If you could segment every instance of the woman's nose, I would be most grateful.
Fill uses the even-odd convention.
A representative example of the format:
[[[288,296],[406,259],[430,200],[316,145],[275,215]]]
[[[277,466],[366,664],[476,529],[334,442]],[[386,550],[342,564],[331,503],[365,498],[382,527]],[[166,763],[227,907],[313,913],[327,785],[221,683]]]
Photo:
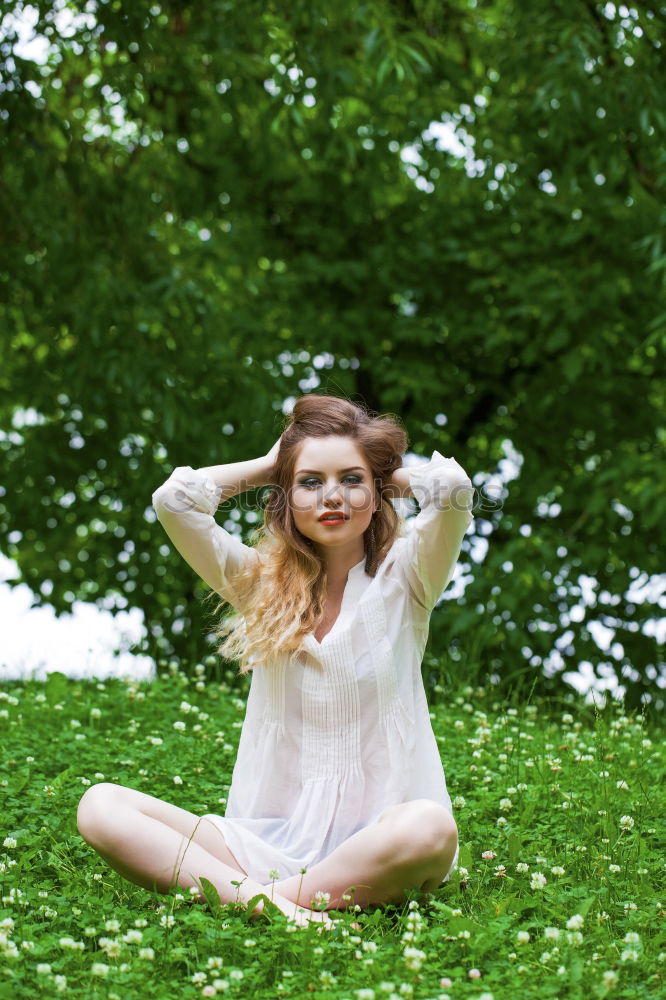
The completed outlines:
[[[342,502],[343,498],[342,485],[338,482],[333,482],[326,487],[325,500],[337,503]]]

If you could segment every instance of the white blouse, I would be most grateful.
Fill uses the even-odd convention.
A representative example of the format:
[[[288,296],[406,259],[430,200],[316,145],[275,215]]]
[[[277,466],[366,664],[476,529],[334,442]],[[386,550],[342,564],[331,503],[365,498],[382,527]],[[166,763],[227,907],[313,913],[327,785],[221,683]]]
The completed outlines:
[[[315,865],[356,832],[374,822],[387,807],[418,798],[433,799],[452,811],[444,773],[430,719],[421,670],[431,611],[452,578],[465,533],[472,521],[473,486],[460,464],[435,450],[429,463],[408,467],[410,488],[421,506],[408,534],[395,540],[374,578],[364,573],[365,558],[350,569],[338,618],[320,643],[309,633],[296,653],[278,656],[270,664],[254,663],[245,715],[224,816],[208,815],[221,829],[228,847],[248,876],[265,885],[270,885],[269,871],[277,868],[283,880]],[[239,569],[259,554],[214,521],[219,497],[213,481],[202,471],[180,466],[151,497],[158,517],[179,553],[209,586],[235,607],[234,579]]]

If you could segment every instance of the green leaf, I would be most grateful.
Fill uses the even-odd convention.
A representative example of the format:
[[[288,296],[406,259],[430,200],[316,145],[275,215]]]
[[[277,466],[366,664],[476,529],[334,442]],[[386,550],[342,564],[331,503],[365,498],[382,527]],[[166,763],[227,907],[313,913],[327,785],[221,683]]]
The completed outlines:
[[[523,846],[522,839],[515,831],[511,831],[508,836],[507,841],[507,852],[508,858],[511,863],[515,863],[522,855],[523,851]]]
[[[65,674],[59,671],[51,671],[48,675],[44,685],[44,692],[50,705],[56,704],[62,701],[65,697],[69,688],[69,681]]]
[[[469,846],[465,844],[460,846],[459,850],[458,861],[459,866],[466,868],[469,872],[473,865],[472,855]]]
[[[199,880],[206,901],[211,911],[215,916],[219,916],[222,912],[222,906],[218,892],[215,886],[206,877],[200,877]]]
[[[576,910],[581,916],[585,917],[590,909],[594,904],[598,902],[598,897],[594,895],[587,898],[584,902],[577,906]]]
[[[274,916],[277,914],[282,914],[282,910],[271,901],[265,893],[260,892],[247,901],[247,908],[244,916],[249,920],[252,919],[252,914],[256,906],[263,900],[264,906],[262,914],[266,916]]]

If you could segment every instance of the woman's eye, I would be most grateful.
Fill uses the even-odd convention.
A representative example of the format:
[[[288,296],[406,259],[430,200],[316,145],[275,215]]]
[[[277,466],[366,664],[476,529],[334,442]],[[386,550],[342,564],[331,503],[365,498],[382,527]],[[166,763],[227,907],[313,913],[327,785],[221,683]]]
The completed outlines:
[[[353,485],[359,485],[362,481],[361,477],[357,475],[351,475],[343,478],[343,482]],[[301,481],[298,485],[307,487],[320,485],[320,481],[316,478],[310,477]]]

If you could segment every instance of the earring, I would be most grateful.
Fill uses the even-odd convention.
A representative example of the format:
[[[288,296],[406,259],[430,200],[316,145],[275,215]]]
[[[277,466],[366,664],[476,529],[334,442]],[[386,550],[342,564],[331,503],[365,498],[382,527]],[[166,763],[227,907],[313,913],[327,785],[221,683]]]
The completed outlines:
[[[369,568],[374,560],[376,551],[376,542],[373,522],[371,521],[367,531],[366,558],[365,569],[368,573]]]

